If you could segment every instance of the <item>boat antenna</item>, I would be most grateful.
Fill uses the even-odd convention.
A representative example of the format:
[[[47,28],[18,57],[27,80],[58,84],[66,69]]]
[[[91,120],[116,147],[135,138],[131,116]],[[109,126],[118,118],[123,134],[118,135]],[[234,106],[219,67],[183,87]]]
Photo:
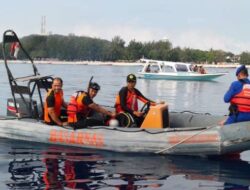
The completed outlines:
[[[89,94],[89,89],[93,79],[93,76],[91,76],[89,81],[88,84],[87,91]]]

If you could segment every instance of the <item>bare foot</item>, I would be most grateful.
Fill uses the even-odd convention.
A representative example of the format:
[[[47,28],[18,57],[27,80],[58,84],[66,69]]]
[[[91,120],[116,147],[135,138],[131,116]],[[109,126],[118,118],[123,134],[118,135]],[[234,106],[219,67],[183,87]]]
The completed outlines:
[[[220,127],[221,125],[221,127],[224,126],[224,124],[226,120],[225,118],[224,120],[223,120],[218,123]]]

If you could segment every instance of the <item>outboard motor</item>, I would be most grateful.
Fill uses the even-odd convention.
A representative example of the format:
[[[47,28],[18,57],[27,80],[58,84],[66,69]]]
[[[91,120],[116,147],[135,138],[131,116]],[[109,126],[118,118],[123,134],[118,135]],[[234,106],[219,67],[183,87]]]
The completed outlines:
[[[37,103],[34,99],[31,105],[30,100],[31,99],[23,98],[25,99],[19,98],[17,98],[16,100],[17,110],[18,108],[19,117],[21,118],[25,117],[26,118],[39,118],[39,113]],[[12,98],[9,98],[7,101],[7,116],[16,116],[17,111],[15,107],[15,104]],[[32,105],[34,109],[31,108]],[[41,114],[41,111],[40,112]]]

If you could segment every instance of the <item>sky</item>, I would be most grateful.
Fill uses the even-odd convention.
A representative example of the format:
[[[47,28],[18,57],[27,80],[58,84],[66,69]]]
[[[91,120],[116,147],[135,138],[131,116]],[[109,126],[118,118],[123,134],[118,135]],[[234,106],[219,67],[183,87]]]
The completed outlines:
[[[115,36],[119,36],[126,41],[126,45],[132,40],[144,42],[163,40],[167,39],[172,43],[173,47],[189,48],[205,50],[214,49],[219,49],[237,54],[250,50],[250,0],[21,0],[14,0],[8,1],[4,0],[0,0],[1,5],[0,18],[0,30],[1,34],[8,29],[12,29],[21,37],[33,34],[41,34],[41,27],[42,17],[45,16],[46,20],[45,29],[46,33],[67,35],[72,34],[83,36],[87,36],[110,40]]]

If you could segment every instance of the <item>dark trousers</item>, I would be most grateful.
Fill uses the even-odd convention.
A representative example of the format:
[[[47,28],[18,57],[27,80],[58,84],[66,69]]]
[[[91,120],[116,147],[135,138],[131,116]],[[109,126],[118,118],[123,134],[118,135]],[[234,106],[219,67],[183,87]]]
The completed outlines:
[[[93,118],[80,118],[77,122],[73,123],[69,123],[70,126],[75,129],[80,129],[93,126],[103,126],[104,124],[104,122],[100,120]]]
[[[135,121],[137,125],[137,127],[140,127],[142,124],[145,118],[144,116],[140,117],[134,116]]]

